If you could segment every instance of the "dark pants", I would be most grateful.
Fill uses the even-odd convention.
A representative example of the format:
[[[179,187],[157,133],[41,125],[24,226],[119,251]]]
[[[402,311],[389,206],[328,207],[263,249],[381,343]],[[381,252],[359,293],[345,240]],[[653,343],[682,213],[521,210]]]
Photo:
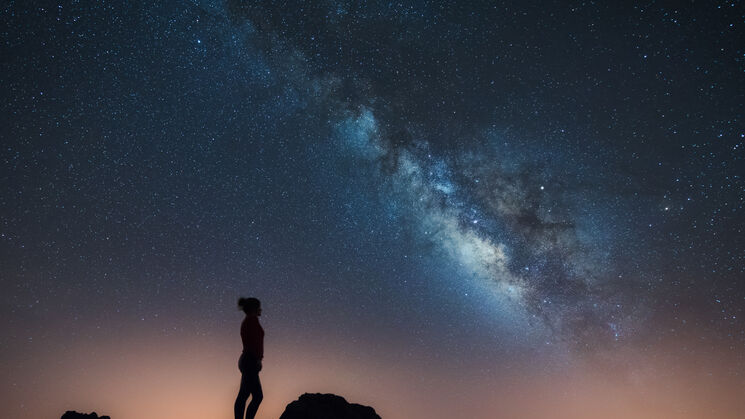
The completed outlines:
[[[243,352],[239,360],[239,369],[242,373],[239,391],[234,406],[234,415],[235,419],[243,419],[244,407],[245,410],[245,419],[254,419],[259,406],[263,398],[263,394],[259,377],[259,372],[256,359]],[[248,396],[252,396],[251,401],[246,409],[245,407]]]

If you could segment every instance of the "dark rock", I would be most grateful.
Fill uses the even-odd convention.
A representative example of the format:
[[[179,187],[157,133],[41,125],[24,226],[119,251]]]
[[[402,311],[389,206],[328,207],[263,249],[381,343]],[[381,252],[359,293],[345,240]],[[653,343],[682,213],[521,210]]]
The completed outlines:
[[[91,412],[93,413],[87,414],[79,413],[75,411],[68,411],[62,415],[61,419],[110,419],[110,416],[98,416],[96,412]]]
[[[349,404],[343,397],[332,394],[326,394],[314,393],[316,394],[305,393],[299,397],[299,399],[288,404],[280,419],[381,419],[372,407],[356,404]]]

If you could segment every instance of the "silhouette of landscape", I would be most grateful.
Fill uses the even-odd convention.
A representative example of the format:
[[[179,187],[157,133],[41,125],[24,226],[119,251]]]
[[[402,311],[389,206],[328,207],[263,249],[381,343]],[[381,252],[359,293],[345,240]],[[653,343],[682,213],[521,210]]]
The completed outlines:
[[[306,393],[301,395],[298,399],[288,404],[279,419],[311,419],[316,418],[321,419],[382,419],[372,407],[349,402],[343,397],[334,394]],[[60,419],[112,419],[108,416],[98,416],[96,412],[88,414],[81,413],[74,411],[67,411]]]
[[[100,416],[95,412],[89,413],[91,414],[80,413],[76,411],[68,411],[62,415],[61,419],[112,419],[108,416]]]
[[[299,397],[299,399],[288,404],[280,419],[301,419],[314,418],[337,419],[380,419],[380,417],[372,407],[347,402],[343,397],[334,394],[306,393]]]

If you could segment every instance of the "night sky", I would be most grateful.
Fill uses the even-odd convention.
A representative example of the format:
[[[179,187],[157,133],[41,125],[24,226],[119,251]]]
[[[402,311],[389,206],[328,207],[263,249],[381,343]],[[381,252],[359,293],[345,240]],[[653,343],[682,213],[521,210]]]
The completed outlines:
[[[379,2],[167,1],[150,3],[82,0],[69,2],[7,2],[0,11],[0,326],[0,409],[7,418],[58,417],[66,410],[93,411],[116,418],[229,418],[239,382],[239,295],[262,299],[265,340],[263,419],[275,418],[303,392],[331,392],[374,407],[383,418],[735,418],[745,410],[745,10],[741,1],[616,2],[570,1]]]

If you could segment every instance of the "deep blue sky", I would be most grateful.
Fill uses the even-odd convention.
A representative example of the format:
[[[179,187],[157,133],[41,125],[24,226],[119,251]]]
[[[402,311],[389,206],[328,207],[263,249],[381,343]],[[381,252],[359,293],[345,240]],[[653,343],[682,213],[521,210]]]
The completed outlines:
[[[234,330],[234,301],[240,295],[261,297],[280,342],[295,334],[343,346],[345,341],[375,342],[372,358],[407,348],[421,359],[449,359],[457,366],[511,365],[527,353],[549,362],[663,341],[701,342],[732,357],[730,373],[742,376],[745,339],[745,244],[742,233],[745,187],[743,179],[745,58],[742,5],[737,2],[646,3],[540,2],[297,3],[165,1],[143,6],[114,2],[10,3],[2,8],[0,196],[0,259],[3,362],[12,366],[14,380],[22,380],[21,354],[50,352],[50,342],[64,342],[70,352],[83,336],[89,346],[116,336],[118,328],[199,335]]]

